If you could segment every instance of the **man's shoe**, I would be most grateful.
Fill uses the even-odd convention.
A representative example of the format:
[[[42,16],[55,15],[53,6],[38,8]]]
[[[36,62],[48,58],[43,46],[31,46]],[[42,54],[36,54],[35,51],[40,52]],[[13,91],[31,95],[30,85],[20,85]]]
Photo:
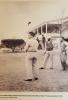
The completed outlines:
[[[26,81],[32,81],[32,79],[25,79],[27,80],[23,80]]]
[[[66,71],[68,69],[63,69],[63,71]]]
[[[36,78],[35,76],[34,80],[38,80],[37,76]]]
[[[44,69],[44,67],[40,67],[42,68],[38,68],[40,69]]]

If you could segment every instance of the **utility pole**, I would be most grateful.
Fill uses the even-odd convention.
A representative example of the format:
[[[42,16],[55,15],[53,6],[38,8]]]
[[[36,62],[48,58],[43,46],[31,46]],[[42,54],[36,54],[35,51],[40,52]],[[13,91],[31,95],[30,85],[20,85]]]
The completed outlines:
[[[61,13],[62,14],[60,20],[60,25],[61,23],[60,30],[60,37],[61,37],[63,25],[63,20],[65,9],[64,7]]]

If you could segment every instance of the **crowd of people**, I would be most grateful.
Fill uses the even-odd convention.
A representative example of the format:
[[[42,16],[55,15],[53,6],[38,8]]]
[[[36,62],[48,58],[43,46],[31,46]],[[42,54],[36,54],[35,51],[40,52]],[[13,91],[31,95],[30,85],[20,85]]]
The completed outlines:
[[[33,38],[35,37],[35,34],[33,32],[29,32],[28,36],[29,40],[27,42],[25,47],[23,51],[25,52],[25,63],[26,73],[26,77],[25,81],[39,80],[37,79],[39,79],[38,74],[39,73],[38,66],[38,62],[37,64],[38,60],[37,58],[38,52],[38,50],[42,49],[44,54],[44,59],[43,63],[40,67],[39,69],[41,70],[42,69],[46,69],[46,66],[49,58],[51,62],[51,66],[50,69],[53,69],[53,51],[54,47],[52,42],[52,38],[50,36],[46,41],[46,37],[45,39],[44,35],[42,35],[42,40],[39,40],[37,36],[37,39]],[[63,70],[67,70],[67,63],[66,65],[67,56],[66,47],[67,47],[64,42],[64,38],[61,38],[60,47],[61,47],[61,51],[60,55],[61,63]]]

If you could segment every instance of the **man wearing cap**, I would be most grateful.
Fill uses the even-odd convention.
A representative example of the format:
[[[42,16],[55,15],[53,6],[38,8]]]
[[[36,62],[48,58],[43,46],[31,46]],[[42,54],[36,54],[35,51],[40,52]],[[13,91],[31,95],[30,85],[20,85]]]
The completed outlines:
[[[46,42],[45,53],[43,64],[41,68],[39,69],[45,69],[46,66],[49,59],[50,59],[51,65],[50,69],[53,69],[53,48],[52,39],[49,37]]]
[[[26,77],[25,81],[39,80],[38,79],[38,71],[37,58],[37,53],[38,43],[36,39],[34,38],[35,34],[33,32],[29,32],[28,37],[29,38],[26,44],[24,51],[26,52],[25,55],[25,63],[26,73]]]

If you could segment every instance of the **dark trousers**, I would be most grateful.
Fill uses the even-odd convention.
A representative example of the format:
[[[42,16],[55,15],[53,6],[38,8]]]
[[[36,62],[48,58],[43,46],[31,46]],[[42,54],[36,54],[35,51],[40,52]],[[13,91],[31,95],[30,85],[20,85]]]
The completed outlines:
[[[66,62],[63,62],[61,61],[62,66],[63,70],[67,70],[67,66]]]

